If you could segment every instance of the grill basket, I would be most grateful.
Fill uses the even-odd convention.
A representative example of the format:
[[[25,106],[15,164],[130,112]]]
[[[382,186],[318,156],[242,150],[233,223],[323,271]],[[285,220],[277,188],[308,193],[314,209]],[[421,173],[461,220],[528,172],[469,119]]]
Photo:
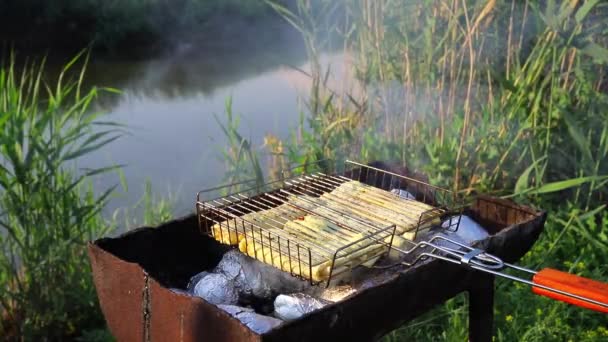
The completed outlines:
[[[235,244],[238,239],[241,250],[253,257],[315,284],[325,281],[328,287],[332,280],[360,265],[365,265],[390,252],[397,232],[397,224],[382,225],[362,220],[351,212],[343,210],[339,207],[321,204],[311,199],[320,197],[351,181],[356,181],[385,191],[398,199],[398,194],[390,194],[389,190],[405,190],[417,200],[433,207],[415,216],[406,232],[413,241],[420,231],[447,216],[457,214],[462,210],[462,203],[453,192],[429,184],[425,182],[377,168],[347,160],[342,164],[335,164],[332,171],[326,165],[321,171],[317,163],[312,171],[307,170],[299,175],[286,177],[282,180],[261,184],[242,191],[233,185],[205,190],[197,194],[197,215],[201,232],[225,244]],[[317,238],[305,239],[284,229],[284,223],[292,219],[295,211],[330,222],[338,228],[332,235],[322,232],[307,232]],[[454,231],[458,229],[459,220],[450,220],[446,229]],[[265,211],[274,208],[276,214],[266,216]],[[293,196],[298,196],[298,203],[288,200]],[[258,213],[258,219],[252,218],[251,213]]]

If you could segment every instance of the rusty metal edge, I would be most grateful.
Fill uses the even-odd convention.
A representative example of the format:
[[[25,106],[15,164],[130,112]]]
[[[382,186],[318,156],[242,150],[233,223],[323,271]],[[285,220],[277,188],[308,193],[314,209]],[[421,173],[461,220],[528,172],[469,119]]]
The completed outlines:
[[[291,322],[287,322],[265,334],[259,335],[250,330],[238,320],[200,298],[186,296],[175,293],[165,288],[150,277],[151,281],[159,288],[164,295],[169,294],[169,298],[186,298],[195,306],[202,306],[217,317],[220,326],[226,325],[238,330],[248,336],[247,340],[259,340],[266,336],[272,336],[277,330],[292,330],[291,327],[298,326],[306,320],[308,316],[319,315],[339,308],[344,302],[331,304],[322,309]],[[546,212],[535,210],[529,207],[517,205],[513,202],[488,196],[483,196],[485,200],[490,200],[501,205],[516,206],[520,209],[527,209],[529,214],[536,217],[527,221],[509,225],[490,237],[478,243],[490,247],[500,240],[506,239],[506,235],[514,235],[512,231],[524,229],[523,225],[532,225],[536,233],[533,239],[528,239],[530,246],[535,242],[543,228],[546,217]],[[100,258],[105,260],[109,263],[114,263],[121,268],[129,268],[131,274],[133,268],[146,279],[147,275],[141,265],[137,263],[125,261],[99,247],[96,242],[89,243],[89,255],[93,264],[95,285],[99,293],[104,291],[104,280],[100,275]],[[115,323],[111,325],[114,307],[106,300],[104,295],[100,294],[100,303],[108,324],[113,332],[117,330],[121,331]],[[364,289],[351,296],[346,300],[355,302],[376,288]],[[165,223],[180,224],[192,219],[191,215]],[[152,227],[142,227],[124,234],[117,238],[136,233],[142,230],[148,229]],[[146,340],[150,338],[147,334],[149,327],[140,335]],[[401,276],[400,274],[386,281],[388,283],[396,281]],[[428,263],[438,263],[441,261],[433,260]],[[201,320],[208,320],[209,317],[200,317]],[[181,315],[186,313],[176,309]],[[239,340],[243,340],[243,335],[240,335]],[[145,297],[140,297],[143,303]],[[422,267],[423,264],[412,268]],[[146,293],[144,288],[141,293]],[[142,322],[144,327],[146,322]],[[216,336],[222,340],[220,336]]]
[[[203,337],[207,338],[211,336],[213,341],[260,341],[260,335],[254,332],[241,322],[227,313],[201,298],[179,294],[164,287],[145,271],[138,263],[125,261],[99,247],[95,242],[89,242],[87,246],[92,266],[94,283],[97,291],[99,302],[107,324],[114,337],[121,341],[131,341],[142,340],[147,342],[153,340],[156,324],[160,325],[162,321],[171,322],[169,318],[163,320],[164,315],[171,315],[188,316],[194,331],[201,333],[188,336],[196,338],[191,341],[197,341]],[[171,303],[162,311],[154,311],[154,303],[158,303],[157,296],[164,298],[166,303]],[[189,341],[189,338],[163,335],[169,340]],[[134,288],[128,287],[134,280],[140,283]],[[240,332],[239,334],[229,334],[225,331]],[[132,309],[137,307],[141,308],[140,312]],[[134,299],[125,304],[125,299]],[[112,281],[115,277],[119,278],[117,282]],[[164,333],[172,331],[164,329]],[[136,280],[141,276],[141,281]],[[112,266],[110,270],[106,268]]]

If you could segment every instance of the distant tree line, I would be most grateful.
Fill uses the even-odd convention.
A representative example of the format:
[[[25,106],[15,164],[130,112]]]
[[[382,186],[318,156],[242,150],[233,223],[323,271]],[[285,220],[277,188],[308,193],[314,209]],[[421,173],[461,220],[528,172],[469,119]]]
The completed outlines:
[[[230,26],[233,21],[248,24],[264,21],[275,14],[264,0],[122,0],[118,1],[98,0],[1,0],[0,5],[0,41],[12,48],[39,50],[76,50],[90,45],[96,50],[115,52],[138,48],[153,49],[175,39],[174,37],[186,34],[207,33],[211,37],[218,37],[214,31]]]

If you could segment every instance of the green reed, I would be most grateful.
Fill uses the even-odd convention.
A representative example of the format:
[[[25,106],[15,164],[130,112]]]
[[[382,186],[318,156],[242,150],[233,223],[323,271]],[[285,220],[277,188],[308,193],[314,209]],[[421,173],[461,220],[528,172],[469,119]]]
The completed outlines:
[[[234,185],[226,189],[228,193],[240,189],[245,183],[250,187],[255,185],[259,187],[264,183],[264,176],[261,164],[259,158],[258,152],[249,139],[242,136],[239,131],[240,125],[240,117],[234,114],[232,107],[232,99],[228,98],[225,103],[225,114],[226,120],[225,124],[218,116],[215,116],[216,121],[227,140],[227,147],[221,150],[221,160],[226,163],[224,180],[227,185]]]
[[[314,12],[314,2],[301,0],[296,13],[280,7],[279,12],[300,29],[309,45],[329,33],[342,35],[344,53],[354,58],[355,82],[364,90],[357,94],[336,94],[326,83],[328,71],[313,63],[311,95],[307,102],[309,119],[286,145],[286,164],[345,155],[365,161],[377,159],[399,163],[424,172],[436,183],[466,194],[482,192],[508,197],[547,209],[551,215],[544,234],[521,264],[537,267],[553,266],[608,281],[606,253],[608,225],[605,202],[608,191],[608,95],[608,35],[608,5],[599,1],[523,1],[501,0],[474,1],[444,0],[398,1],[378,0],[318,1],[343,11],[339,21],[324,20],[325,11]],[[603,316],[533,296],[521,286],[499,279],[496,310],[496,337],[499,341],[568,339],[593,341],[608,337]],[[451,302],[389,336],[393,340],[462,340],[466,331],[466,311],[455,310]],[[313,61],[318,60],[319,49],[308,48]]]
[[[74,70],[76,62],[87,61],[80,55],[67,64],[56,81],[52,84],[43,79],[44,64],[30,64],[20,70],[15,67],[14,59],[5,62],[0,69],[0,285],[0,336],[30,340],[53,340],[78,336],[85,330],[103,326],[103,320],[97,303],[86,253],[86,242],[109,232],[113,227],[102,219],[100,213],[113,189],[108,190],[98,196],[94,194],[90,181],[91,177],[114,170],[118,165],[95,169],[76,170],[76,162],[79,157],[97,150],[117,139],[121,135],[119,126],[102,120],[102,116],[94,111],[93,103],[100,92],[109,90],[94,88],[85,92],[81,88],[85,67],[73,77],[66,76]]]

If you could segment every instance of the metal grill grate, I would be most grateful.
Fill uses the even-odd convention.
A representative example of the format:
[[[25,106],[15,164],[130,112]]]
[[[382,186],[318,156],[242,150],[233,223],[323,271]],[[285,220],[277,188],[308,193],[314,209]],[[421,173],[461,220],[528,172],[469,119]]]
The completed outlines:
[[[197,214],[201,231],[226,244],[235,245],[245,254],[314,283],[326,281],[328,286],[333,278],[363,264],[368,265],[390,250],[396,235],[405,236],[413,240],[421,229],[425,229],[438,222],[439,218],[457,207],[457,199],[453,193],[420,181],[347,160],[342,171],[331,174],[319,172],[302,175],[264,185],[265,191],[259,188],[236,192],[209,200],[202,200],[211,190],[201,191],[197,196]],[[387,191],[391,189],[407,189],[416,199],[405,199]],[[454,221],[449,229],[456,230],[460,222]]]

